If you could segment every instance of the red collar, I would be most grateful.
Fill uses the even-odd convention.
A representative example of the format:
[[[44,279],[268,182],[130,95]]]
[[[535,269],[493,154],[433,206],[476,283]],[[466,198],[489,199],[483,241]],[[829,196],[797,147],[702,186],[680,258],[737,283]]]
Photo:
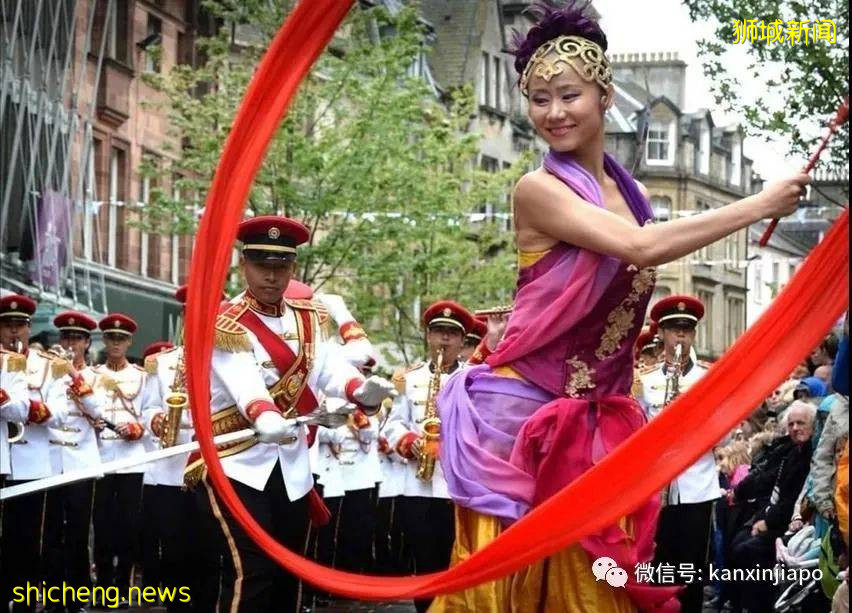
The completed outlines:
[[[246,290],[244,298],[250,309],[260,314],[272,317],[279,317],[283,316],[285,308],[283,297],[279,304],[270,304],[261,302],[251,294],[250,290]]]

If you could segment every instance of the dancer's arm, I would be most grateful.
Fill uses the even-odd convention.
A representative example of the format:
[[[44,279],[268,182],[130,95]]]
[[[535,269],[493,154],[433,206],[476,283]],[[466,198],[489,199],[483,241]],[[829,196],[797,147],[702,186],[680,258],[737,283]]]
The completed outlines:
[[[619,258],[641,267],[657,265],[673,261],[762,219],[783,217],[795,212],[805,187],[811,180],[806,174],[797,174],[772,184],[759,193],[720,208],[666,222],[638,227],[614,213],[585,201],[554,176],[542,171],[535,171],[522,177],[515,188],[513,197],[518,231],[528,228],[539,234],[583,248]]]

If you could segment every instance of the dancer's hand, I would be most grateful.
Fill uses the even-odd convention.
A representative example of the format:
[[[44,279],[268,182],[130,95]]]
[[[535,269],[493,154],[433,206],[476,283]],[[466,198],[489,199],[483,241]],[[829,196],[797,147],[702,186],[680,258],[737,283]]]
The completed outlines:
[[[487,328],[486,337],[486,344],[489,350],[494,351],[497,345],[504,335],[508,320],[509,313],[490,313],[486,323]]]
[[[760,192],[757,196],[758,201],[763,208],[762,217],[767,218],[781,218],[789,215],[796,211],[802,198],[806,195],[806,187],[811,181],[810,175],[802,173],[797,173],[784,179],[771,183]]]

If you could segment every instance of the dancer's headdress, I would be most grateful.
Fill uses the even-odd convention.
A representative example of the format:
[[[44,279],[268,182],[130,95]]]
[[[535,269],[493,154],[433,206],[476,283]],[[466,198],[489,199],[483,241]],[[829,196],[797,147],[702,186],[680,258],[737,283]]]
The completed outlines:
[[[548,81],[554,76],[563,72],[567,64],[573,66],[584,80],[597,82],[605,90],[612,80],[612,71],[605,53],[607,45],[606,37],[597,22],[583,14],[589,3],[578,5],[574,1],[558,9],[547,3],[538,3],[527,9],[537,17],[537,23],[525,35],[515,32],[513,43],[513,52],[521,90],[524,95],[528,95],[528,82],[534,76],[539,76]]]

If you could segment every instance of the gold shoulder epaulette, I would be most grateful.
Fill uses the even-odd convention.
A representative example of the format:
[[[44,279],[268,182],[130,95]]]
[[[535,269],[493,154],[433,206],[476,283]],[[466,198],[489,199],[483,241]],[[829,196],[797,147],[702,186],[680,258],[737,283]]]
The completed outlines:
[[[156,374],[157,370],[157,354],[146,356],[144,363],[145,370],[148,374],[152,375]]]
[[[235,304],[220,314],[217,318],[214,331],[214,346],[218,349],[233,353],[251,351],[252,347],[245,328],[238,322],[238,318],[249,306],[243,302]]]
[[[318,310],[316,302],[312,300],[302,299],[293,299],[285,298],[284,301],[287,305],[295,309],[304,309],[316,311]]]
[[[419,362],[396,370],[392,377],[392,381],[400,394],[405,394],[405,378],[407,374],[423,366],[424,362]]]
[[[53,379],[58,379],[71,372],[71,365],[68,360],[60,358],[51,358],[51,375]]]
[[[22,354],[6,350],[2,350],[2,353],[6,355],[6,368],[7,372],[25,372],[27,365],[27,358]]]
[[[323,339],[326,340],[332,336],[331,321],[329,312],[326,306],[321,302],[313,300],[311,303],[317,315],[317,319]]]

